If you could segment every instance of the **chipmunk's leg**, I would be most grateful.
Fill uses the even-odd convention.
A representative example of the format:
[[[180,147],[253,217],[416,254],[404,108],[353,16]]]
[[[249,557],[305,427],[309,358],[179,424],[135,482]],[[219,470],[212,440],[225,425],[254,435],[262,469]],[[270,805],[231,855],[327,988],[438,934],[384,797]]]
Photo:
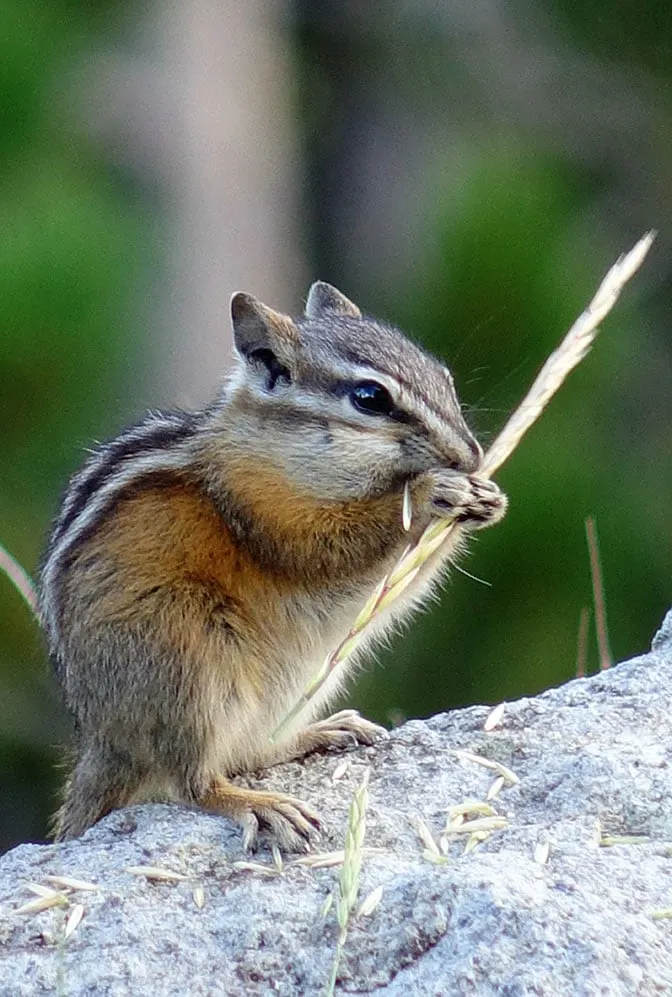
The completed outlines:
[[[198,802],[203,808],[217,812],[238,822],[243,827],[243,844],[246,849],[255,848],[260,834],[276,841],[285,851],[307,851],[311,839],[319,828],[319,820],[315,812],[303,802],[293,797],[283,794],[240,787],[219,776],[212,780],[205,791],[199,795]]]
[[[63,803],[55,816],[54,825],[54,836],[57,841],[77,837],[111,811],[128,804],[145,779],[145,773],[139,771],[124,757],[105,747],[92,744],[86,747],[79,756],[76,764],[66,784]]]
[[[382,727],[364,718],[356,710],[342,710],[323,720],[312,723],[292,740],[285,744],[278,745],[273,764],[303,757],[314,752],[352,748],[362,745],[369,746],[387,735],[387,731]]]

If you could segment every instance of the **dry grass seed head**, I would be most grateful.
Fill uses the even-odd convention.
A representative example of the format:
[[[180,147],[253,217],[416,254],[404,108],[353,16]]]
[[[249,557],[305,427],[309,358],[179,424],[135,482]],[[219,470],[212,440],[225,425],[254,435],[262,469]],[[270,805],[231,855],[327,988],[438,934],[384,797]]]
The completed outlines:
[[[655,232],[648,232],[628,254],[620,257],[604,278],[591,302],[569,330],[559,347],[549,356],[530,389],[488,451],[479,473],[483,477],[491,477],[515,449],[525,433],[536,420],[569,373],[587,353],[596,335],[599,324],[616,302],[625,284],[641,265],[655,237]],[[371,597],[367,603],[368,613],[361,612],[346,639],[330,654],[321,670],[309,683],[299,700],[271,735],[272,741],[316,694],[330,673],[353,653],[359,645],[363,632],[375,615],[391,604],[411,582],[402,583],[411,574],[413,578],[428,555],[429,548],[435,550],[455,529],[455,521],[441,519],[429,525],[414,548],[403,556],[383,582],[383,589],[389,589],[380,601]],[[405,525],[407,517],[405,489],[402,507],[402,521]]]

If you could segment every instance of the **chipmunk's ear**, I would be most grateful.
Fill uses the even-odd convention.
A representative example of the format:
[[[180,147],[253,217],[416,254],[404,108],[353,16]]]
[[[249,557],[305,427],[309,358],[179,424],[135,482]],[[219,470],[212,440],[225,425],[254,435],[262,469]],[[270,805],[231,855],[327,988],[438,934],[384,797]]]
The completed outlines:
[[[290,317],[272,310],[250,294],[239,292],[233,295],[231,301],[231,314],[235,348],[239,355],[264,377],[264,387],[268,390],[273,390],[278,380],[290,383],[299,340],[298,330]]]
[[[333,286],[325,282],[317,281],[310,287],[305,309],[306,318],[317,319],[331,315],[346,317],[361,318],[361,311],[353,302]]]

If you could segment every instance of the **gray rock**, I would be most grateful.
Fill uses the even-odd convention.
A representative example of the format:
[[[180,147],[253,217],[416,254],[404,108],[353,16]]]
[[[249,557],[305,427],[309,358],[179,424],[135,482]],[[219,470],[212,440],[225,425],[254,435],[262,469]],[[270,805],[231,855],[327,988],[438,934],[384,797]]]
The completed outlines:
[[[484,731],[489,708],[477,707],[406,724],[374,748],[352,752],[342,773],[344,756],[315,757],[270,771],[257,783],[301,796],[321,812],[325,827],[320,852],[343,847],[349,802],[369,767],[370,780],[365,847],[378,849],[363,856],[359,898],[382,886],[382,899],[370,915],[351,919],[335,991],[392,997],[478,995],[484,997],[623,997],[672,994],[672,918],[661,916],[672,907],[672,613],[668,616],[649,653],[591,678],[573,682],[535,698],[508,704],[498,728]],[[311,868],[288,859],[279,874],[267,852],[243,856],[238,830],[224,819],[172,805],[146,805],[115,812],[76,842],[55,846],[22,845],[0,859],[0,997],[33,997],[38,994],[179,997],[202,995],[321,995],[330,975],[338,933],[334,906],[324,915],[325,902],[338,883],[339,868]],[[521,781],[503,785],[491,807],[508,822],[467,852],[467,834],[449,835],[441,858],[422,845],[415,820],[420,816],[438,842],[450,809],[466,801],[484,801],[499,773],[481,760],[507,766]],[[16,910],[31,898],[27,883],[55,885],[47,876],[75,876],[99,885],[96,892],[70,891],[65,905],[22,915]],[[177,882],[158,882],[125,870],[138,865],[170,869],[187,877]],[[84,918],[66,940],[66,930],[81,903]]]

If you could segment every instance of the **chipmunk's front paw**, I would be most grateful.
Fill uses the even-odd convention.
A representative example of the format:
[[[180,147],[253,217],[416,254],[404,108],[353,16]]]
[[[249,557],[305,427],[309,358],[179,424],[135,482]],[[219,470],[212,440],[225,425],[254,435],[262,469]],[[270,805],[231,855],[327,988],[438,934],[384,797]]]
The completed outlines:
[[[307,754],[311,752],[322,750],[351,748],[360,745],[370,746],[377,740],[386,736],[388,732],[382,727],[364,718],[356,710],[342,710],[329,717],[310,725],[300,736],[302,753]]]
[[[455,519],[469,529],[473,530],[496,524],[504,515],[509,501],[494,481],[473,475],[464,475],[451,471],[437,472],[434,478],[434,488],[432,496],[432,505],[436,515]]]

